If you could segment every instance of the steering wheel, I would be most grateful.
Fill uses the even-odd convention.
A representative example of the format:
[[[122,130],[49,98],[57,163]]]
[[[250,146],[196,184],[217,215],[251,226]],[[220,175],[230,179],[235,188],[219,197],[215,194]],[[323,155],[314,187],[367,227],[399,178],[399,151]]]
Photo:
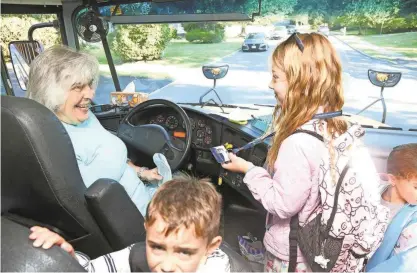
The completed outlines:
[[[191,122],[185,111],[178,105],[170,101],[161,99],[153,99],[141,103],[132,109],[124,118],[121,122],[117,133],[118,137],[128,144],[140,151],[152,157],[156,153],[164,154],[171,168],[172,172],[176,171],[184,162],[190,151],[192,136]],[[138,113],[145,109],[157,105],[163,105],[177,112],[184,122],[186,131],[185,148],[178,148],[173,144],[169,135],[165,128],[156,124],[149,124],[136,126],[132,125],[131,119]]]

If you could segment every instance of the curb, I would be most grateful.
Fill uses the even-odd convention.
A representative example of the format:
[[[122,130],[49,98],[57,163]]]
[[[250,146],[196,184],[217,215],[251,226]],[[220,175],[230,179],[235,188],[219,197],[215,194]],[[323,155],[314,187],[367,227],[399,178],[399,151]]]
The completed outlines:
[[[348,43],[346,42],[334,35],[331,36],[334,37],[336,39],[349,47],[362,55],[372,59],[374,60],[386,62],[391,65],[397,66],[401,66],[401,68],[403,68],[414,71],[417,71],[417,68],[415,67],[400,63],[405,60],[400,59],[392,60],[381,58],[377,58],[369,55],[355,48]],[[409,62],[413,62],[415,61],[411,61]]]
[[[372,59],[382,61],[380,60],[391,62],[389,63],[393,63],[396,64],[393,61],[385,59],[379,58],[374,57],[367,54],[350,45],[350,44],[343,40],[339,38],[335,35],[333,35],[331,36],[335,38],[346,45],[357,52],[367,57]]]

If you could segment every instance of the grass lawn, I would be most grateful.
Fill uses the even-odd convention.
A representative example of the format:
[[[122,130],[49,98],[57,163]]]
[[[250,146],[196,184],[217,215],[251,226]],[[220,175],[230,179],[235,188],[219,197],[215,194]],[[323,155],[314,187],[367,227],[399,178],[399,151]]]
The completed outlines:
[[[390,34],[375,35],[359,36],[355,35],[339,36],[342,39],[348,43],[353,47],[365,53],[378,58],[393,59],[402,58],[397,55],[399,54],[404,56],[403,60],[404,59],[413,60],[417,60],[417,32],[408,32],[404,33]],[[382,48],[388,52],[395,53],[390,56],[390,55],[383,52],[379,52],[374,46]],[[374,45],[369,47],[369,44]]]
[[[160,72],[152,72],[140,70],[132,70],[129,68],[125,68],[122,63],[121,65],[116,65],[116,71],[118,76],[131,76],[139,78],[144,78],[165,79],[171,79],[171,77],[168,73]],[[107,64],[107,63],[103,65],[100,65],[100,74],[103,75],[107,76],[111,76],[110,70]]]
[[[175,40],[170,42],[166,48],[162,59],[158,60],[145,62],[141,61],[137,62],[136,63],[146,67],[147,64],[152,64],[168,66],[183,67],[189,68],[194,67],[198,67],[205,63],[212,62],[217,60],[239,49],[244,39],[232,39],[221,43],[213,44],[196,44],[181,40]],[[120,57],[114,52],[112,52],[113,60],[116,66],[117,72],[123,75],[143,76],[147,73],[142,69],[123,69],[124,65]],[[84,51],[96,57],[101,65],[101,71],[104,73],[110,73],[108,69],[105,65],[107,65],[107,60],[104,51],[101,47],[91,47]]]
[[[158,61],[163,63],[167,65],[178,65],[186,67],[198,67],[205,63],[212,62],[217,60],[225,56],[234,52],[240,48],[243,41],[243,39],[237,39],[235,40],[231,40],[220,43],[214,44],[197,44],[191,43],[184,41],[175,41],[170,43],[166,49],[162,60]]]
[[[377,46],[382,47],[388,50],[392,50],[393,52],[401,54],[406,56],[410,58],[417,58],[417,32],[409,32],[407,33],[392,34],[365,36],[361,37],[361,39]]]

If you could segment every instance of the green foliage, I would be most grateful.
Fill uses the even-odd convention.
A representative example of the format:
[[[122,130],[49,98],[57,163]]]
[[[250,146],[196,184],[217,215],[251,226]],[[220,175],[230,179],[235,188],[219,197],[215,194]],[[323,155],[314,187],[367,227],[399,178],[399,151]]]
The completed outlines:
[[[326,22],[325,17],[326,15],[318,11],[314,11],[310,13],[310,17],[309,24],[315,29],[317,28],[324,23]]]
[[[201,23],[189,23],[183,24],[183,27],[186,32],[192,31],[193,30],[198,29],[206,31],[224,31],[224,25],[220,23],[207,23],[203,22]]]
[[[123,61],[128,61],[151,60],[160,59],[164,50],[171,38],[169,26],[160,24],[161,25],[120,25],[116,26],[115,36],[112,40],[112,49],[120,56]]]
[[[385,24],[385,29],[389,32],[410,31],[416,30],[417,26],[417,15],[409,15],[411,16],[403,17],[397,17],[392,19]]]
[[[263,15],[280,14],[289,14],[293,12],[295,7],[297,4],[297,0],[263,0],[262,3],[261,10]]]
[[[217,23],[190,23],[188,24],[184,24],[184,30],[187,32],[185,37],[187,41],[191,42],[206,43],[218,43],[224,40],[225,32],[224,25]]]
[[[384,24],[395,18],[399,11],[400,4],[399,0],[363,0],[361,1],[356,1],[351,3],[346,7],[346,11],[343,17],[343,22],[348,26],[370,27],[380,27],[381,34],[383,29]]]
[[[364,15],[367,20],[369,25],[375,27],[380,26],[380,33],[382,33],[384,23],[394,18],[397,13],[398,13],[399,9],[399,0],[365,0],[366,5],[366,9]]]
[[[1,46],[5,57],[8,61],[9,57],[8,45],[11,41],[28,40],[28,31],[31,26],[38,23],[51,21],[56,18],[56,16],[48,15],[42,15],[34,16],[22,15],[16,16],[6,15],[2,15],[2,26],[0,32],[1,42]],[[61,38],[59,32],[53,28],[43,28],[34,31],[34,39],[40,42],[46,48],[56,44],[61,44]]]
[[[171,27],[170,32],[171,39],[176,39],[178,38],[178,34],[177,29],[173,28],[172,29]]]
[[[208,31],[197,29],[195,29],[188,32],[187,32],[185,37],[187,41],[191,42],[206,43],[218,43],[222,41],[223,39],[222,34],[221,36],[218,32],[212,31]]]
[[[329,17],[330,10],[329,5],[329,0],[307,0],[303,1],[298,1],[298,3],[296,7],[297,14],[303,14],[308,16],[308,23],[314,28],[316,28],[324,23],[328,21],[329,20],[325,20]]]

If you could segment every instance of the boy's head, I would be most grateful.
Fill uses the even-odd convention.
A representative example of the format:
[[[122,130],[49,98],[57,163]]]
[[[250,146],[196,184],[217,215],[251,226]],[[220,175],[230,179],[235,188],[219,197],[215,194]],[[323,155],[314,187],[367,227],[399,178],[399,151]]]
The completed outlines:
[[[389,176],[390,183],[394,186],[397,193],[400,198],[406,203],[413,204],[417,204],[417,143],[412,143],[395,147],[388,157],[387,164],[387,172]]]
[[[146,246],[147,260],[150,270],[154,272],[195,272],[201,264],[205,263],[207,257],[216,249],[220,246],[222,239],[219,235],[221,210],[222,202],[221,196],[210,182],[203,180],[199,180],[186,176],[181,176],[165,183],[160,187],[154,196],[148,207],[145,219],[145,228],[147,232],[146,241]]]

